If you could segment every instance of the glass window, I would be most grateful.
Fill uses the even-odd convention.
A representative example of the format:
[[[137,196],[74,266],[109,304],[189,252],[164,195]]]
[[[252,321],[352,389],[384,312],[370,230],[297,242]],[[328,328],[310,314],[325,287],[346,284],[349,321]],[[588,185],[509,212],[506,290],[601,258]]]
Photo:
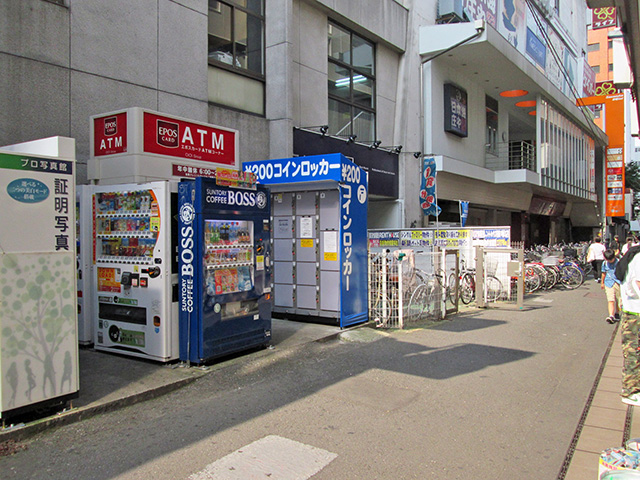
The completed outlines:
[[[540,172],[543,186],[588,199],[595,199],[595,184],[594,143],[592,139],[576,125],[554,108],[545,100],[541,98],[538,111],[541,121],[540,144],[538,155],[541,167]]]
[[[353,34],[353,66],[366,73],[372,75],[374,74],[374,49],[373,44]]]
[[[208,58],[211,65],[222,66],[256,77],[264,77],[264,0],[230,0],[224,1],[209,0],[208,31]]]
[[[328,90],[329,94],[345,99],[350,99],[351,83],[350,70],[335,64],[330,63],[328,71]]]
[[[339,136],[357,135],[358,142],[371,142],[376,140],[375,129],[375,53],[374,44],[343,27],[329,22],[328,29],[328,84],[329,106],[329,134]]]
[[[350,52],[351,52],[350,45],[350,33],[334,24],[328,24],[328,37],[329,57],[345,63],[351,63]]]
[[[329,98],[329,123],[330,129],[329,133],[332,135],[349,135],[351,131],[351,107],[348,105]]]
[[[357,136],[358,140],[363,139],[366,141],[372,141],[375,137],[375,117],[373,113],[367,111],[354,108],[353,133]]]
[[[486,152],[497,155],[498,151],[498,102],[491,97],[485,95],[486,113]]]
[[[354,102],[362,106],[373,108],[373,80],[358,74],[352,78]]]
[[[598,43],[594,43],[592,44],[588,44],[588,52],[600,51],[600,44]]]

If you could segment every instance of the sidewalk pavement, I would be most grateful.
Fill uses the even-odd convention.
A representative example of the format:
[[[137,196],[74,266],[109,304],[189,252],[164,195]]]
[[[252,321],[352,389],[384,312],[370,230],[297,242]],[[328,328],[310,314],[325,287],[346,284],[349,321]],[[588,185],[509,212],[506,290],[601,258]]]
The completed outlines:
[[[73,401],[69,409],[56,415],[22,425],[10,426],[0,431],[0,445],[5,441],[23,439],[52,427],[76,422],[94,415],[113,410],[162,395],[186,385],[209,372],[220,370],[242,360],[243,355],[206,367],[196,367],[186,368],[179,363],[166,365],[148,361],[86,349],[80,349],[80,386],[79,397]],[[597,478],[599,455],[604,449],[621,445],[630,438],[640,437],[640,410],[622,403],[619,396],[622,361],[620,330],[618,323],[600,371],[595,376],[594,386],[572,440],[558,480],[582,480],[586,478]],[[277,319],[273,319],[271,348],[281,351],[293,351],[298,347],[312,342],[327,340],[339,335],[342,331],[339,327]]]
[[[8,440],[17,440],[25,438],[52,427],[76,422],[94,415],[114,410],[159,396],[180,388],[211,372],[226,368],[243,359],[243,354],[209,366],[188,368],[180,363],[165,364],[84,348],[79,350],[80,385],[78,398],[74,399],[67,410],[58,414],[25,424],[7,425],[4,429],[0,428],[0,444]],[[272,319],[272,339],[269,346],[280,351],[289,350],[311,342],[325,340],[340,334],[341,328],[333,326],[277,319]],[[267,353],[263,350],[255,353]]]
[[[588,402],[584,412],[586,416],[582,428],[578,427],[575,447],[563,480],[580,480],[597,478],[598,464],[600,454],[604,449],[623,445],[628,439],[640,437],[640,410],[622,403],[620,398],[621,376],[623,361],[621,345],[620,324],[617,324],[612,343],[599,376],[595,380],[597,384],[594,389],[590,404]]]

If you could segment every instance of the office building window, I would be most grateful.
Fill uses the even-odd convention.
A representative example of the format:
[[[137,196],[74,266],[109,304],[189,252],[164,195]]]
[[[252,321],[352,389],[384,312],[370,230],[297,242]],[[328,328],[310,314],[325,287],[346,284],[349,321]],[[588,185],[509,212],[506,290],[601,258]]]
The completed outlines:
[[[538,156],[542,186],[585,199],[594,199],[596,194],[595,183],[595,141],[575,123],[554,107],[545,99],[540,99],[537,114],[540,123],[539,128],[539,141]]]
[[[600,66],[598,65],[594,65],[595,66],[592,66],[593,71],[597,74],[600,73]]]
[[[208,100],[213,103],[260,115],[265,115],[265,77],[264,72],[265,44],[264,37],[265,33],[264,0],[229,0],[221,1],[209,0],[208,27]]]
[[[600,44],[598,43],[594,43],[592,44],[588,44],[588,52],[600,51]]]
[[[264,0],[231,0],[221,1],[209,0],[208,29],[208,58],[211,65],[220,66],[241,73],[256,77],[264,77]]]
[[[498,154],[498,102],[490,96],[485,96],[486,114],[486,141],[485,146],[486,152],[496,155]]]
[[[376,140],[375,129],[375,49],[372,43],[345,28],[330,22],[328,26],[328,57],[329,133],[338,136],[356,135],[359,142],[371,142]]]

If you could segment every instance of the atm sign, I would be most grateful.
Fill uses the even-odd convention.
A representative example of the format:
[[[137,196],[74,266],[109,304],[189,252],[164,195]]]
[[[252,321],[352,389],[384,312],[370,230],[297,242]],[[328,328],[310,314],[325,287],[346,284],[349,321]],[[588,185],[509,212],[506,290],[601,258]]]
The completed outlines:
[[[127,112],[120,113],[94,119],[94,156],[100,156],[117,154],[127,152]]]

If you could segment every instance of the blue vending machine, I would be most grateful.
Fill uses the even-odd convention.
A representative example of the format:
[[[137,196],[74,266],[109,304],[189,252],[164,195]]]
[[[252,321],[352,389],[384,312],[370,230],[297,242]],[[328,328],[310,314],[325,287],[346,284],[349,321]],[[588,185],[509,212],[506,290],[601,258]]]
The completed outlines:
[[[255,174],[259,183],[270,186],[272,207],[273,280],[274,312],[286,318],[332,323],[344,327],[368,321],[368,288],[367,217],[368,197],[366,172],[342,154],[332,154],[249,162],[243,164],[244,169]]]
[[[186,181],[179,184],[179,285],[180,359],[191,363],[202,364],[219,357],[250,348],[266,345],[271,339],[271,320],[270,195],[266,187],[249,183],[243,188],[225,185],[213,178],[196,178],[195,181]]]

